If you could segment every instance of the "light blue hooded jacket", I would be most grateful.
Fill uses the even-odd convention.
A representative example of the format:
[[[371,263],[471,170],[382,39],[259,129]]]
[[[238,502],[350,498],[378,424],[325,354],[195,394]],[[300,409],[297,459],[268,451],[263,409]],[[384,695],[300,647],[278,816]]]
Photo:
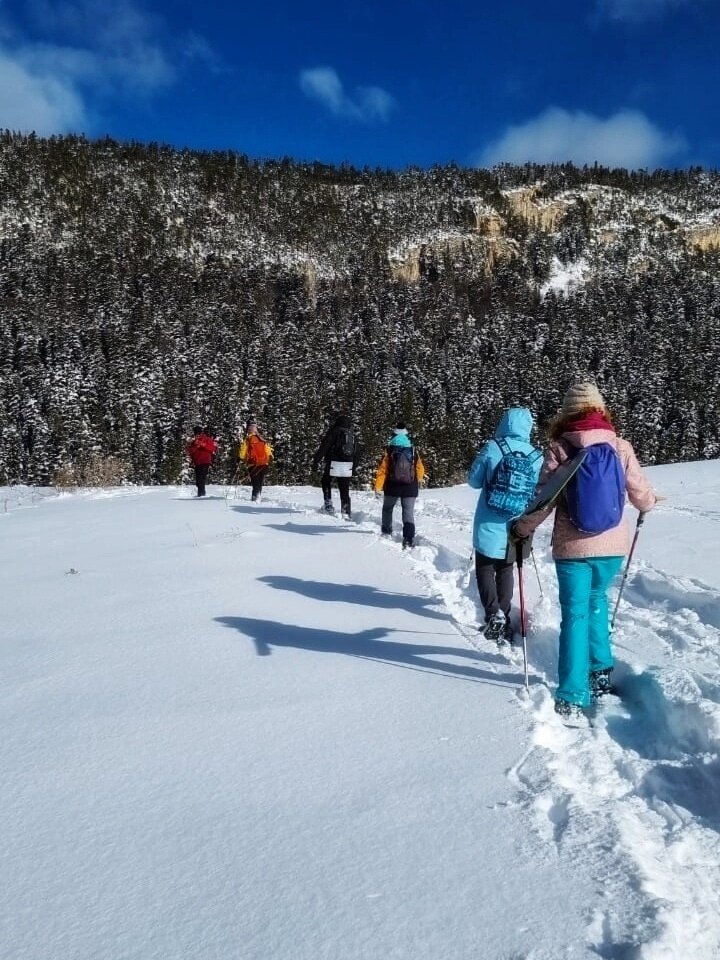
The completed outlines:
[[[477,455],[469,471],[468,482],[470,486],[480,491],[474,519],[473,536],[473,544],[476,551],[485,556],[496,559],[504,559],[507,547],[507,533],[509,521],[507,515],[499,513],[488,506],[484,488],[492,477],[496,467],[502,458],[502,453],[497,443],[493,440],[488,442]],[[511,449],[531,453],[537,449],[529,441],[533,425],[533,418],[529,409],[515,406],[505,412],[495,432],[495,438],[505,438]],[[542,457],[538,457],[535,466],[538,478],[542,465]]]

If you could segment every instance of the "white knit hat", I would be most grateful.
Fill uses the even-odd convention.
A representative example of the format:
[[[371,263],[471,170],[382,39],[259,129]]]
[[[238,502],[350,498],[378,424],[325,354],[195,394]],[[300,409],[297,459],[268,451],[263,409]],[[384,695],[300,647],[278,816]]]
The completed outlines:
[[[575,384],[569,388],[564,397],[561,410],[561,416],[566,417],[592,410],[598,410],[603,412],[607,409],[605,402],[595,383],[587,381]]]

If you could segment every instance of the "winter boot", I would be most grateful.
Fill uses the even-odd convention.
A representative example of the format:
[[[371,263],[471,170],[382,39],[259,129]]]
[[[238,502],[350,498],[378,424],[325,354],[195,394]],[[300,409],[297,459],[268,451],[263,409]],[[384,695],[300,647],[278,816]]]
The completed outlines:
[[[324,502],[324,511],[330,514],[334,514],[335,510],[331,500],[326,499]]]
[[[408,538],[404,538],[402,545],[403,549],[412,549],[414,545],[414,539]]]

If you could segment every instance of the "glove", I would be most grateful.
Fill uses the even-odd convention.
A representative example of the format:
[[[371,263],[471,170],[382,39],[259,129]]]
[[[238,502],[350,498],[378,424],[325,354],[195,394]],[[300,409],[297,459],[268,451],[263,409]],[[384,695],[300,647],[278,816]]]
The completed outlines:
[[[526,543],[529,538],[528,536],[520,536],[516,529],[516,523],[512,523],[508,530],[508,538],[511,543],[518,544]]]

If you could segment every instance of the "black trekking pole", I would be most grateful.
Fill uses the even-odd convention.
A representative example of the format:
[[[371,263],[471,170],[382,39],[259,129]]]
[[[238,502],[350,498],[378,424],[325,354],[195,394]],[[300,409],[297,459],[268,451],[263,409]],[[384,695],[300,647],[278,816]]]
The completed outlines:
[[[515,543],[516,553],[516,560],[518,572],[518,576],[520,607],[520,627],[523,646],[524,668],[524,682],[526,690],[529,692],[529,681],[527,651],[527,634],[524,589],[523,566],[523,554],[525,545],[525,541],[521,540]]]
[[[630,565],[632,561],[640,530],[645,518],[646,513],[640,512],[637,519],[635,531],[631,547],[626,564],[611,620],[610,629],[610,633],[612,634],[619,605],[628,576]]]

